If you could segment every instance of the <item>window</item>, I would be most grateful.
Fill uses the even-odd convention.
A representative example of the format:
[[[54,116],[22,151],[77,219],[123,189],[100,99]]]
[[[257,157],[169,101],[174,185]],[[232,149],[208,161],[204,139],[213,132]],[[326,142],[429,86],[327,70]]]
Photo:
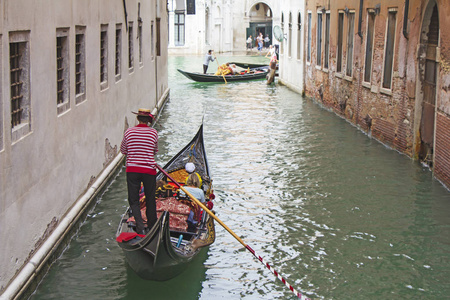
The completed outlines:
[[[375,13],[372,9],[372,11],[368,11],[367,31],[366,38],[366,44],[364,72],[364,82],[371,82],[372,61],[373,57],[373,51],[374,31]]]
[[[161,20],[162,19],[158,18],[156,20],[156,54],[157,56],[161,56],[161,30],[160,23],[161,25]]]
[[[101,87],[102,89],[106,88],[107,84],[108,76],[108,54],[107,25],[102,25],[101,27],[100,40],[100,77]]]
[[[85,26],[76,26],[75,43],[75,100],[76,104],[80,103],[86,99],[86,82],[85,53],[86,55],[85,46]]]
[[[325,27],[325,43],[324,48],[325,46],[324,61],[324,68],[327,69],[329,68],[329,61],[330,43],[330,12],[327,12],[326,14]]]
[[[181,46],[185,45],[185,16],[184,11],[182,12],[175,12],[175,46]]]
[[[139,51],[139,63],[141,64],[143,63],[142,40],[143,35],[142,34],[142,22],[139,22],[138,25],[138,33]]]
[[[115,37],[115,71],[116,81],[121,79],[121,69],[122,59],[121,61],[122,55],[122,24],[116,24]]]
[[[282,41],[280,43],[280,53],[283,54],[284,54],[284,13],[282,13],[281,18],[281,27],[282,37]]]
[[[308,22],[307,43],[307,61],[310,62],[311,62],[311,25],[312,19],[311,21],[312,16],[310,12],[308,12]]]
[[[57,110],[58,114],[60,114],[67,110],[70,106],[69,99],[69,88],[70,84],[69,65],[69,45],[68,41],[69,29],[65,28],[66,29],[57,29],[56,36],[56,68],[57,90]]]
[[[390,10],[388,14],[387,34],[386,37],[384,64],[383,78],[383,82],[382,87],[387,89],[391,89],[392,80],[393,60],[393,55],[395,38],[396,18],[396,10]]]
[[[11,133],[13,143],[31,131],[31,119],[30,78],[30,66],[29,43],[29,31],[24,32],[11,32],[9,36],[9,53],[10,75],[10,90],[11,112]]]
[[[322,51],[322,14],[320,11],[317,15],[317,51],[316,64],[317,66],[321,66],[322,62],[322,55],[321,57]]]
[[[342,73],[342,66],[343,46],[343,40],[344,14],[343,12],[339,12],[338,17],[338,27],[337,46],[337,62],[336,71],[340,73],[341,71]]]
[[[289,16],[289,22],[288,27],[289,25],[289,30],[288,35],[289,33],[288,42],[288,57],[291,57],[292,47],[292,14],[290,11]]]
[[[155,49],[154,42],[154,21],[151,21],[151,57],[153,61],[154,59],[154,54],[155,50],[154,47]]]
[[[297,26],[298,24],[297,35],[297,59],[300,59],[301,57],[301,14],[299,11],[298,15],[298,19]]]
[[[355,13],[353,12],[349,12],[348,15],[348,27],[347,46],[347,50],[346,71],[346,75],[350,77],[352,76],[353,64],[353,51],[354,31],[354,25]]]
[[[133,22],[129,22],[128,29],[128,67],[130,72],[132,72],[134,68],[134,58],[133,53],[134,49],[133,44]]]

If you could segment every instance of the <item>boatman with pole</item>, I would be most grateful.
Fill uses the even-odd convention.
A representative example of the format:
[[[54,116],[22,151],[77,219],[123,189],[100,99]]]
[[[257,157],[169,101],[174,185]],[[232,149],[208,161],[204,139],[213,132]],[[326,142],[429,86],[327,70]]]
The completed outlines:
[[[150,112],[150,110],[141,108],[137,112],[132,112],[137,115],[138,125],[127,129],[124,134],[120,149],[121,153],[126,155],[126,170],[129,204],[136,222],[136,231],[140,234],[146,234],[153,226],[157,221],[156,204],[155,200],[156,184],[156,177],[157,171],[156,167],[155,156],[158,150],[158,132],[150,126],[154,120],[154,116]],[[143,184],[146,204],[147,228],[145,227],[140,208],[140,194],[141,184]]]
[[[209,50],[205,57],[203,65],[203,74],[206,74],[208,67],[210,61],[214,61],[214,59],[216,59],[215,55],[213,59],[212,54],[212,50]]]

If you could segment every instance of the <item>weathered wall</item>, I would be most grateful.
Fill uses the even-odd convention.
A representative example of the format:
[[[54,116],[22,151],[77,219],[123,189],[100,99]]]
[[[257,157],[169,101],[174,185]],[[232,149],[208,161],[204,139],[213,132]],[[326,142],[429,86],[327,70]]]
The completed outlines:
[[[0,63],[2,67],[0,99],[0,238],[0,285],[2,291],[10,280],[26,261],[28,256],[38,248],[43,238],[51,232],[61,218],[89,186],[93,179],[104,169],[117,153],[126,124],[135,125],[135,116],[130,112],[142,107],[153,108],[168,86],[167,77],[167,43],[163,35],[161,39],[162,56],[157,57],[150,45],[155,47],[156,29],[156,18],[160,16],[162,33],[167,33],[166,1],[140,1],[140,14],[143,24],[142,48],[143,58],[139,63],[139,49],[137,35],[138,13],[138,1],[126,1],[128,20],[134,22],[134,69],[129,71],[127,35],[123,1],[91,0],[70,1],[52,0],[37,3],[24,0],[5,0],[0,6],[1,21],[0,26]],[[9,54],[9,36],[13,31],[29,31],[30,67],[30,91],[31,131],[16,141],[12,140],[11,117]],[[69,107],[64,113],[58,114],[56,96],[56,28],[68,28],[69,58]],[[79,103],[75,103],[75,29],[77,25],[85,26],[86,64],[86,99]],[[100,84],[100,34],[101,24],[107,25],[107,82]],[[121,78],[115,76],[115,34],[116,24],[122,24]],[[150,34],[153,23],[154,35]]]
[[[305,56],[307,51],[307,13],[311,12],[312,17],[311,36],[311,60],[305,64],[305,95],[312,97],[387,145],[412,157],[417,157],[420,149],[420,128],[422,117],[423,88],[419,83],[424,80],[424,66],[418,57],[424,52],[420,37],[424,18],[430,1],[418,0],[409,2],[406,37],[403,32],[405,8],[405,1],[393,0],[388,2],[367,0],[363,2],[362,13],[360,18],[360,1],[354,0],[333,1],[307,0],[305,10]],[[434,152],[435,150],[433,165],[436,177],[449,186],[450,162],[448,121],[450,117],[449,85],[450,81],[448,74],[450,70],[448,60],[450,53],[448,36],[450,5],[447,1],[437,1],[439,13],[440,41],[437,51],[440,55],[437,76]],[[331,20],[330,43],[330,65],[329,70],[317,65],[317,11],[323,8],[330,13]],[[393,58],[392,84],[390,88],[382,88],[388,18],[389,10],[396,10],[395,35]],[[370,81],[366,82],[364,78],[368,15],[369,10],[375,12],[372,66]],[[345,8],[355,12],[352,76],[347,76],[346,71],[347,64],[348,18]],[[342,71],[337,73],[337,53],[338,19],[339,12],[344,12]],[[361,30],[359,35],[359,23],[361,19]],[[321,55],[324,55],[323,45]]]

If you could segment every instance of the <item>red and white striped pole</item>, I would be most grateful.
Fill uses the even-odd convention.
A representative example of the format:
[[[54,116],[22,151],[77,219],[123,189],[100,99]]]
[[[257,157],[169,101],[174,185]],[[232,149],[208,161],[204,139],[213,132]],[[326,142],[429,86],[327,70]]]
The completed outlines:
[[[248,250],[260,261],[279,279],[300,299],[305,300],[309,299],[298,292],[275,270],[267,263],[264,260],[261,256],[257,255],[253,249],[249,246],[229,228],[213,213],[201,202],[197,199],[182,186],[167,173],[163,168],[158,165],[155,166],[174,183],[182,190],[197,204],[205,211],[225,229],[236,239]]]

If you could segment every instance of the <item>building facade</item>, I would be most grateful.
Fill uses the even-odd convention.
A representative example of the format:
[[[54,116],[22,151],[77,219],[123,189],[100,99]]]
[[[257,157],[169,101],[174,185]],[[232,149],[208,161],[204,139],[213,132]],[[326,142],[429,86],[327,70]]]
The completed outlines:
[[[168,0],[169,20],[169,54],[178,55],[205,54],[209,49],[213,49],[216,53],[231,52],[239,52],[241,53],[246,51],[246,41],[250,34],[254,39],[256,34],[262,33],[264,36],[268,35],[272,43],[273,41],[272,28],[274,23],[279,23],[279,14],[273,13],[279,11],[280,5],[279,1],[271,0],[266,1],[250,0],[220,0],[216,1],[208,0],[186,0]]]
[[[450,49],[448,45],[450,2],[443,0],[410,0],[374,1],[341,0],[337,1],[314,0],[305,2],[305,93],[386,145],[415,159],[419,159],[433,170],[435,177],[450,187],[450,104],[448,82],[450,82]]]
[[[46,1],[44,5],[38,2],[23,0],[4,0],[0,6],[0,63],[1,67],[0,80],[0,237],[0,285],[2,293],[13,278],[53,231],[60,221],[118,155],[118,150],[125,128],[135,125],[135,116],[131,113],[141,107],[157,110],[162,100],[168,97],[167,52],[167,18],[166,0],[138,1],[81,0],[77,1],[57,0]]]
[[[281,83],[300,93],[304,93],[304,21],[305,15],[304,11],[305,5],[305,1],[283,0],[281,3],[280,20],[279,26],[283,37],[281,41],[275,41],[279,46],[279,79]]]

